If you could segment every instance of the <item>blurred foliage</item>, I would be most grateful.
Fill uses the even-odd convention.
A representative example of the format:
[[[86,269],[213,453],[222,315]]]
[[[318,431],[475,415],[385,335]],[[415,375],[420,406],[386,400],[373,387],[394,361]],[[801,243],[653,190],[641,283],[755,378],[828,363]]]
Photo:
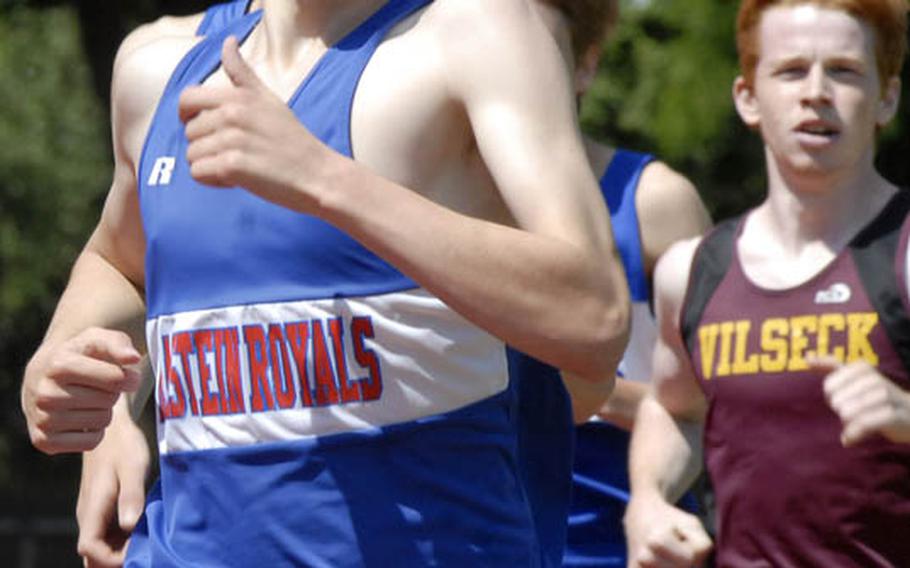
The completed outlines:
[[[743,210],[760,199],[762,188],[760,143],[739,123],[732,104],[731,87],[737,68],[733,23],[739,2],[711,0],[654,0],[648,3],[624,2],[623,19],[606,47],[600,73],[583,107],[582,117],[584,128],[595,136],[619,145],[653,152],[690,178],[700,190],[715,218],[725,217]]]
[[[0,144],[5,149],[0,156],[0,177],[4,190],[0,197],[0,252],[3,260],[4,279],[0,292],[0,333],[12,330],[10,317],[28,307],[46,308],[57,294],[51,275],[59,274],[61,266],[67,266],[81,246],[87,228],[86,219],[97,214],[99,193],[111,176],[106,141],[105,121],[97,100],[86,88],[90,69],[75,46],[79,31],[70,12],[58,8],[41,14],[19,8],[0,21],[0,62],[5,80],[0,85]],[[3,345],[8,338],[0,335]]]
[[[25,362],[40,339],[72,263],[96,220],[111,172],[105,114],[90,86],[91,70],[79,47],[80,27],[72,9],[52,8],[37,10],[18,5],[5,7],[0,20],[0,234],[0,387],[2,405],[2,432],[0,440],[0,492],[15,491],[11,498],[33,502],[54,499],[54,491],[73,493],[74,485],[58,488],[52,482],[61,468],[71,472],[75,459],[53,460],[37,457],[29,447],[19,406],[18,385]],[[43,479],[50,483],[40,485],[33,482]],[[14,455],[16,467],[10,467]]]

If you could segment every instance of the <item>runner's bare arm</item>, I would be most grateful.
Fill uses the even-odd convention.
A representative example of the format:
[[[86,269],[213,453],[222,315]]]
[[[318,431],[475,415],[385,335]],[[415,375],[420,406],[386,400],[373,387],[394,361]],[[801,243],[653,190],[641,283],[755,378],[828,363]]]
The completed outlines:
[[[628,302],[623,273],[612,241],[609,219],[581,143],[570,82],[558,49],[542,23],[524,1],[506,0],[493,4],[479,0],[448,0],[438,19],[438,45],[453,96],[463,104],[482,156],[518,226],[514,228],[476,219],[443,208],[407,189],[377,177],[364,168],[351,167],[340,157],[327,165],[331,173],[316,181],[329,183],[309,191],[321,196],[320,214],[369,246],[468,318],[523,351],[591,381],[611,380],[626,341]]]
[[[660,257],[676,242],[702,235],[711,225],[710,218],[695,188],[689,180],[662,162],[652,162],[643,171],[635,194],[642,246],[641,254],[648,279],[653,280],[654,269]],[[584,383],[564,373],[564,378],[573,402],[573,411],[577,423],[584,422],[596,413],[600,418],[628,430],[632,429],[638,408],[648,391],[647,381],[651,377],[617,377],[613,392]]]
[[[692,260],[698,238],[674,244],[657,264],[655,275],[655,295],[659,334],[654,354],[654,372],[652,390],[640,405],[633,433],[630,454],[631,499],[624,518],[631,565],[637,566],[660,560],[670,566],[690,566],[701,562],[711,547],[710,541],[697,518],[673,506],[696,477],[701,463],[701,434],[707,403],[692,371],[678,324]]]

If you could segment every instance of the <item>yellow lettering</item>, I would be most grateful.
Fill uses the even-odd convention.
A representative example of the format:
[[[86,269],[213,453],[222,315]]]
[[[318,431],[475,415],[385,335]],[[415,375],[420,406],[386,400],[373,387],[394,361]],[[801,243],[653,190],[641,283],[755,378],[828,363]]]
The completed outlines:
[[[762,372],[781,372],[786,368],[788,352],[788,343],[786,337],[789,330],[789,325],[787,320],[783,318],[773,318],[764,321],[762,325],[761,348],[763,353],[760,357],[760,363]]]
[[[709,380],[713,374],[713,366],[719,328],[718,324],[710,324],[699,327],[699,343],[702,365],[702,373],[705,380]]]
[[[831,356],[842,362],[844,361],[844,350],[843,346],[836,346],[832,349],[830,345],[830,336],[832,331],[841,332],[845,330],[845,319],[843,314],[839,313],[826,313],[819,317],[818,325],[817,346],[816,351],[819,356]]]
[[[880,320],[877,313],[831,313],[802,315],[785,318],[769,318],[761,323],[759,352],[750,352],[749,338],[752,330],[752,320],[725,321],[699,327],[699,334],[702,375],[706,380],[717,377],[801,371],[809,369],[807,359],[815,355],[832,357],[843,362],[862,360],[874,366],[880,361],[873,348],[870,335]]]
[[[732,339],[735,328],[734,322],[722,322],[720,325],[720,347],[719,362],[717,368],[717,376],[726,376],[730,374],[731,370],[731,361]]]
[[[790,356],[787,371],[799,371],[808,369],[808,365],[804,357],[805,351],[809,343],[809,337],[807,333],[814,333],[817,329],[818,320],[816,316],[812,315],[807,315],[803,316],[797,316],[790,318]]]
[[[869,313],[855,313],[847,314],[848,340],[848,349],[847,362],[851,362],[859,360],[864,360],[871,365],[877,365],[879,361],[878,356],[873,349],[869,340],[869,336],[878,322],[878,314],[874,312]]]
[[[751,326],[751,322],[747,320],[735,321],[735,329],[736,339],[733,366],[733,374],[747,374],[756,373],[759,368],[758,357],[755,353],[746,357],[748,336]]]

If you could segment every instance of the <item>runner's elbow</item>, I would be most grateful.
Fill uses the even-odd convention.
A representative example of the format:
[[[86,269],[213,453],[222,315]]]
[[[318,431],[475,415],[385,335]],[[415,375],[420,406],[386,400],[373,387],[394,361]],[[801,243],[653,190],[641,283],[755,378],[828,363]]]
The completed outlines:
[[[586,364],[584,369],[579,369],[576,373],[579,377],[590,382],[613,382],[615,378],[617,369],[628,342],[631,313],[627,295],[615,301],[605,303],[597,313],[592,313],[590,318],[585,360]]]

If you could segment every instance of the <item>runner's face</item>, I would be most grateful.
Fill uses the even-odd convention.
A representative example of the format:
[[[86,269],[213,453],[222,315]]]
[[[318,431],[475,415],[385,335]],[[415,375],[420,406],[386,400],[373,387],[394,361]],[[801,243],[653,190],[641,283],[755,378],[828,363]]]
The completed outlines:
[[[889,101],[883,100],[875,58],[875,35],[869,26],[845,12],[807,4],[771,8],[764,13],[759,28],[760,54],[753,85],[749,88],[739,79],[735,88],[738,109],[746,123],[760,128],[765,144],[781,168],[797,172],[828,173],[872,163],[877,127],[885,124],[893,114]]]

